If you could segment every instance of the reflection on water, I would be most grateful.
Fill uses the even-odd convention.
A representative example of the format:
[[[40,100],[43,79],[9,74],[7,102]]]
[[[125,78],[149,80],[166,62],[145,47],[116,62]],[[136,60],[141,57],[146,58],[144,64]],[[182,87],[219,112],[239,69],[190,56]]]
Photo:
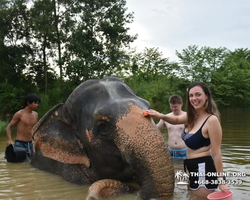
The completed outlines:
[[[53,199],[85,199],[88,187],[89,186],[81,186],[72,184],[67,182],[57,175],[35,169],[28,163],[7,163],[4,157],[5,144],[7,139],[6,137],[0,137],[0,199],[16,199],[27,200],[42,199],[46,200]],[[224,167],[224,171],[227,172],[246,173],[248,177],[228,177],[228,179],[235,180],[243,180],[243,185],[228,185],[233,192],[233,196],[235,200],[250,200],[250,179],[249,175],[250,169],[250,148],[249,150],[250,142],[250,113],[246,111],[225,111],[220,114],[222,114],[221,120],[223,131],[222,151]],[[187,186],[181,185],[176,185],[174,195],[170,200],[191,200],[195,199],[187,189]],[[135,195],[130,194],[125,196],[112,198],[114,200],[142,200]],[[175,160],[174,162],[175,170],[182,170],[183,166],[182,161]]]
[[[85,186],[80,186],[71,184],[63,180],[58,176],[32,168],[31,164],[25,163],[7,163],[5,160],[1,159],[0,164],[1,165],[0,170],[0,199],[23,199],[27,200],[42,199],[71,199],[73,193],[73,199],[84,199],[88,188]],[[0,153],[0,157],[3,158],[4,154]]]
[[[248,175],[245,177],[230,177],[230,179],[235,180],[235,179],[242,180],[243,184],[240,186],[234,185],[230,185],[231,190],[234,192],[234,197],[238,197],[235,199],[246,200],[250,199],[250,176],[249,178],[250,172],[250,148],[249,150],[250,142],[250,111],[225,111],[221,113],[221,120],[223,131],[222,151],[223,157],[224,167],[226,172],[231,172],[240,173],[244,172]]]

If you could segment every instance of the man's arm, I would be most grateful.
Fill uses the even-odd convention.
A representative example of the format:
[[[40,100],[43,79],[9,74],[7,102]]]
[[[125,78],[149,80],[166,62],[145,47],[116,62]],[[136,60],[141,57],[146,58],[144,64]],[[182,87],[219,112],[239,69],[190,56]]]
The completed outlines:
[[[161,119],[156,125],[159,130],[162,130],[164,128],[165,124],[163,120]]]
[[[8,139],[7,144],[8,147],[11,143],[13,143],[11,135],[12,135],[11,128],[13,126],[16,124],[17,124],[17,123],[20,119],[21,114],[19,110],[13,117],[11,121],[6,128],[6,134]]]

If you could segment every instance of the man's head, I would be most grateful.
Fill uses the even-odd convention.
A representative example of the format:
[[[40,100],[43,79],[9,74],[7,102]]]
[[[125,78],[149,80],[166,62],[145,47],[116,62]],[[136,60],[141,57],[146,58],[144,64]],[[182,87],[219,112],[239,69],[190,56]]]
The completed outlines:
[[[40,97],[39,97],[35,94],[33,93],[31,93],[27,95],[25,99],[24,105],[27,106],[28,106],[28,102],[30,104],[34,103],[39,104],[41,101]]]
[[[174,114],[178,115],[181,111],[181,109],[183,105],[182,97],[178,95],[174,94],[176,95],[172,95],[169,99],[169,102],[170,108]]]

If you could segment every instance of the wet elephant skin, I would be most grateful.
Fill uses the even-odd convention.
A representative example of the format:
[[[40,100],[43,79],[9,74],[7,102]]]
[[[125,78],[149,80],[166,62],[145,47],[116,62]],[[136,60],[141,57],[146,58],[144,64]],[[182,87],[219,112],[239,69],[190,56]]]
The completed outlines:
[[[166,144],[161,134],[155,125],[152,119],[143,116],[142,110],[150,108],[149,102],[135,94],[124,82],[117,78],[113,77],[109,77],[102,79],[92,79],[84,82],[77,87],[68,98],[65,103],[58,104],[47,112],[39,121],[33,129],[33,134],[36,152],[31,163],[36,168],[58,174],[68,181],[78,184],[91,184],[87,199],[99,199],[128,192],[132,192],[135,190],[130,186],[125,182],[136,182],[140,187],[140,196],[144,199],[149,199],[153,198],[162,199],[166,199],[173,195],[174,185],[174,171],[172,161]]]

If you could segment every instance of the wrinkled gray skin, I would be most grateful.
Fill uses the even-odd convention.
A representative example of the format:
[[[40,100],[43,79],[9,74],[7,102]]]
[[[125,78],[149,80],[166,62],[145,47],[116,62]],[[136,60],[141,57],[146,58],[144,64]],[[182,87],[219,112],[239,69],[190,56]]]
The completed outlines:
[[[98,199],[133,191],[132,187],[127,185],[126,182],[136,182],[140,187],[140,196],[144,199],[158,198],[159,199],[166,199],[173,195],[174,185],[174,171],[171,157],[161,134],[154,124],[152,119],[143,116],[142,110],[149,109],[149,103],[145,100],[137,96],[125,83],[118,79],[113,77],[108,77],[104,79],[95,79],[84,82],[75,89],[64,104],[59,104],[48,111],[36,125],[33,130],[36,152],[31,163],[36,168],[58,174],[68,181],[79,184],[92,184],[87,199]]]

